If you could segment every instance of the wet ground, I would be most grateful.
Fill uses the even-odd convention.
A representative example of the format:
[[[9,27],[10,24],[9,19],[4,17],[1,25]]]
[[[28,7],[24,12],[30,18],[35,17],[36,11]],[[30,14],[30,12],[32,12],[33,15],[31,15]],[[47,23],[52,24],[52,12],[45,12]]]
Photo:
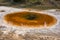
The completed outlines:
[[[36,29],[36,33],[35,31],[34,33],[35,30],[30,32],[25,32],[27,33],[23,32],[20,34],[18,33],[21,31],[16,31],[19,29],[15,30],[8,28],[10,27],[6,28],[6,26],[0,26],[0,40],[60,40],[60,34],[59,36],[60,32],[60,30],[59,32],[60,28],[58,26],[60,25],[60,23],[56,28],[52,28],[51,30],[48,29],[40,30],[38,34]],[[52,14],[57,15],[59,18],[58,19],[60,20],[60,9],[52,9],[48,10],[43,10],[44,12],[48,12]],[[7,10],[10,10],[11,11],[10,7],[1,6],[0,10],[1,10],[3,11],[0,12],[2,13],[7,12]],[[6,11],[4,11],[1,9],[4,9]],[[27,29],[26,31],[28,31]],[[1,17],[1,16],[0,15],[0,17]],[[11,31],[12,30],[14,31]]]

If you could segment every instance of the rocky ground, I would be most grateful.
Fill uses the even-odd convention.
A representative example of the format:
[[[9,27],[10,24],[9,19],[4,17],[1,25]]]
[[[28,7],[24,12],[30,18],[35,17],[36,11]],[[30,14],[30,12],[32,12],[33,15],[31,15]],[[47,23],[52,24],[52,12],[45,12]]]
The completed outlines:
[[[38,34],[36,33],[30,34],[32,33],[27,33],[24,35],[18,34],[18,35],[13,32],[9,32],[8,34],[4,34],[1,30],[0,33],[0,40],[60,40],[60,38],[56,37],[48,36],[44,36],[39,33]]]

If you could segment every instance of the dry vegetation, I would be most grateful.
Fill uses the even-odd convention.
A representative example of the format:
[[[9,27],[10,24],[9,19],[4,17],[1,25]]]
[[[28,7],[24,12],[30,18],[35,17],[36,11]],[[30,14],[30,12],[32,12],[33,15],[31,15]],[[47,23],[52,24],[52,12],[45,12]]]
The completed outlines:
[[[8,6],[21,8],[28,8],[41,9],[53,9],[51,8],[56,9],[56,8],[60,9],[60,0],[55,1],[57,0],[0,0],[0,6]]]
[[[9,32],[8,34],[4,34],[1,30],[0,33],[0,40],[60,40],[60,38],[58,38],[50,36],[43,36],[38,33],[39,34],[35,34],[27,33],[24,35],[18,34],[18,35],[13,32]]]

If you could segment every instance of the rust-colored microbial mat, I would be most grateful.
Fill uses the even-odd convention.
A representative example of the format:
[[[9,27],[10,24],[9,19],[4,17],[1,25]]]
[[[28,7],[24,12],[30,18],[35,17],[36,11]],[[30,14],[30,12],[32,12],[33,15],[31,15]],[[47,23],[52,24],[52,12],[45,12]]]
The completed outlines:
[[[43,26],[44,26],[46,23],[47,27],[54,25],[57,21],[58,20],[54,17],[50,15],[40,13],[30,12],[17,12],[15,13],[11,13],[4,16],[6,17],[4,17],[6,22],[8,23],[9,22],[14,25],[20,26],[23,25],[30,27],[29,26],[31,27],[32,26],[36,27]]]

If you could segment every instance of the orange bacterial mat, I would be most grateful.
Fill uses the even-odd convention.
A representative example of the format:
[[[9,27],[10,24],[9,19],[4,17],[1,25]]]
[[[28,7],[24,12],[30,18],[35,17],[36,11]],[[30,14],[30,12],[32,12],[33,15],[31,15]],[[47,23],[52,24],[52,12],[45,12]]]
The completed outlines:
[[[5,17],[4,17],[6,22],[10,22],[11,24],[19,26],[24,25],[30,27],[28,26],[32,27],[31,26],[35,27],[44,26],[45,23],[47,26],[47,27],[50,26],[54,25],[57,21],[58,20],[54,17],[50,15],[40,13],[30,12],[17,12],[15,13],[16,12],[5,15]]]

